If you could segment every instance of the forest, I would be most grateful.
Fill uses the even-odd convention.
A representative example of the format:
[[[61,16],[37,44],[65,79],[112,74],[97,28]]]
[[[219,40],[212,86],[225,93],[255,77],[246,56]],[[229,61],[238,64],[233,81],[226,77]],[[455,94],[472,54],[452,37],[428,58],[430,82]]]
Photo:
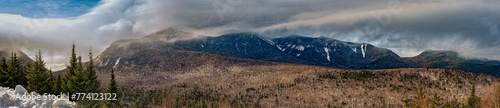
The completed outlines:
[[[118,93],[117,100],[98,101],[86,100],[71,100],[77,103],[81,107],[166,107],[234,107],[238,108],[249,107],[262,107],[261,100],[270,98],[276,106],[280,106],[280,104],[288,100],[279,99],[277,94],[271,95],[267,94],[251,95],[238,95],[231,97],[231,95],[220,94],[219,89],[203,89],[197,86],[187,85],[174,85],[171,87],[180,88],[188,88],[192,87],[192,89],[187,89],[183,92],[171,90],[157,90],[143,89],[119,88],[113,68],[109,69],[111,73],[108,86],[104,88],[102,87],[94,66],[93,55],[90,50],[88,54],[90,60],[84,64],[79,56],[75,52],[75,45],[73,44],[68,66],[64,74],[55,76],[51,70],[47,69],[40,50],[36,53],[33,62],[22,63],[13,51],[10,58],[2,57],[0,63],[0,86],[13,88],[17,85],[21,85],[25,87],[30,91],[36,92],[41,94],[46,93],[54,94],[65,93],[75,94],[76,93]],[[422,108],[466,108],[489,107],[496,108],[500,107],[500,83],[496,82],[491,85],[492,89],[487,91],[487,97],[480,97],[476,95],[476,89],[475,82],[473,82],[470,91],[470,95],[462,101],[458,101],[455,97],[450,100],[446,100],[439,94],[435,92],[429,92],[424,88],[441,88],[438,84],[432,83],[422,83],[426,86],[419,86],[417,90],[410,87],[398,86],[391,84],[392,90],[407,89],[415,92],[416,94],[400,100],[405,104],[401,107]],[[246,88],[244,92],[251,93],[254,91],[263,91],[267,88],[271,88],[276,87],[277,89],[294,88],[301,84],[312,82],[327,82],[333,80],[342,81],[338,83],[361,83],[373,82],[391,76],[386,73],[376,72],[368,70],[350,70],[344,69],[337,72],[316,72],[316,78],[295,78],[294,83],[288,84],[266,85],[255,88]],[[416,74],[405,73],[398,78],[400,82],[412,82],[418,80],[420,76]],[[348,103],[340,102],[340,104],[329,104],[323,107],[342,107]],[[442,75],[452,78],[453,76],[451,72],[457,70],[446,70]],[[248,101],[248,99],[257,99],[257,101]],[[287,95],[285,99],[290,99]]]

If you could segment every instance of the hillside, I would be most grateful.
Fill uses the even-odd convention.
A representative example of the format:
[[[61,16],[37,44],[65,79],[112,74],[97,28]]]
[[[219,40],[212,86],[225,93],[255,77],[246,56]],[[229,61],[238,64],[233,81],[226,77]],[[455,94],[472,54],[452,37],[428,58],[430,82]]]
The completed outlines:
[[[391,51],[387,49],[381,48],[376,47],[370,44],[362,43],[356,43],[341,41],[324,37],[314,38],[299,36],[288,36],[290,37],[272,39],[273,41],[279,49],[286,53],[290,55],[296,55],[296,57],[310,62],[314,62],[319,63],[324,62],[334,64],[339,66],[337,67],[352,69],[379,69],[400,68],[409,67],[398,55]]]
[[[30,57],[25,54],[25,53],[18,49],[14,49],[10,48],[9,50],[9,48],[3,49],[0,48],[0,57],[5,57],[7,61],[10,59],[12,52],[15,52],[17,57],[18,57],[18,58],[22,63],[26,63],[31,62],[32,64],[33,60]]]
[[[365,43],[357,43],[341,41],[324,37],[314,38],[294,35],[288,37],[271,39],[266,39],[255,33],[239,33],[227,34],[215,37],[205,36],[172,29],[168,29],[146,36],[140,39],[134,39],[120,40],[115,42],[100,55],[96,58],[100,66],[107,65],[112,65],[121,57],[129,57],[143,50],[162,50],[191,51],[216,54],[229,57],[244,58],[276,62],[322,66],[335,68],[350,69],[384,69],[407,68],[440,68],[459,69],[465,71],[477,73],[486,73],[497,77],[500,69],[500,61],[477,59],[465,59],[455,52],[449,51],[442,53],[439,51],[426,51],[419,55],[414,57],[400,57],[389,49],[381,48]],[[163,55],[152,55],[152,57],[157,56]]]
[[[319,107],[336,106],[359,107],[401,107],[413,99],[419,86],[424,87],[429,98],[433,92],[444,98],[443,102],[452,101],[454,96],[461,102],[470,94],[471,85],[475,81],[480,96],[484,96],[485,90],[498,79],[492,76],[448,69],[407,68],[403,65],[397,69],[369,70],[358,70],[336,69],[339,64],[331,65],[305,65],[299,62],[308,62],[312,59],[296,58],[281,51],[298,53],[297,50],[285,50],[289,48],[282,40],[267,41],[250,33],[224,35],[220,37],[197,36],[184,32],[171,29],[135,40],[122,40],[114,43],[95,59],[98,72],[103,87],[108,84],[110,69],[114,68],[118,84],[123,88],[129,90],[152,90],[167,94],[164,106],[178,105],[180,97],[194,92],[198,96],[227,101],[235,104],[250,106],[275,107],[279,106],[286,107],[298,106],[305,107]],[[360,44],[343,42],[336,47],[328,44],[329,49],[336,49],[340,50],[338,54],[333,52],[332,57],[345,56],[354,57],[353,62],[345,62],[349,64],[366,64],[374,66],[389,63],[393,60],[404,63],[419,63],[414,67],[439,66],[432,64],[423,64],[432,61],[441,61],[446,59],[427,59],[435,57],[436,53],[423,54],[419,57],[401,59],[390,50],[377,48],[367,44]],[[340,41],[319,38],[315,39],[311,38],[312,42],[305,39],[299,39],[296,44],[302,44],[321,45],[328,42],[333,43]],[[327,52],[318,52],[316,58],[324,63],[325,59],[321,54]],[[352,47],[360,47],[366,45],[366,49],[351,50]],[[363,62],[356,62],[355,60],[365,58],[371,59]],[[174,41],[166,41],[161,38],[178,38]],[[348,53],[342,50],[349,48]],[[279,61],[285,58],[290,61]],[[281,47],[275,47],[271,45],[281,45]],[[359,51],[363,53],[351,53]],[[197,102],[196,98],[192,101]]]
[[[23,52],[17,48],[13,47],[10,42],[10,41],[6,39],[2,39],[1,41],[0,39],[0,57],[4,57],[8,60],[10,59],[12,52],[15,52],[17,57],[18,57],[19,60],[23,63],[33,62],[33,60]]]
[[[459,56],[459,53],[452,51],[434,51],[428,50],[430,51],[425,51],[420,54],[417,56],[409,58],[406,58],[409,64],[415,67],[437,68],[456,69],[457,69],[469,72],[484,73],[495,76],[499,77],[500,75],[500,65],[497,65],[498,61],[485,60],[477,59],[466,59],[462,57]]]
[[[455,96],[461,101],[469,95],[472,80],[476,81],[479,94],[484,93],[484,89],[488,88],[492,82],[497,81],[495,77],[484,75],[479,75],[455,70],[414,68],[403,69],[369,70],[363,71],[336,69],[313,66],[260,61],[249,59],[242,59],[201,52],[166,50],[167,51],[152,50],[148,51],[141,51],[130,58],[123,57],[116,63],[115,72],[119,86],[128,89],[161,90],[173,95],[181,95],[186,92],[197,91],[222,100],[234,101],[241,104],[257,104],[264,107],[273,107],[277,105],[275,100],[279,101],[278,106],[326,107],[327,105],[336,106],[366,107],[373,106],[383,107],[404,105],[403,100],[412,99],[418,87],[422,86],[430,93],[439,93],[447,102]],[[99,77],[105,86],[109,80],[109,67],[99,67],[100,71]]]
[[[304,65],[275,63],[271,63],[263,61],[256,61],[249,59],[239,59],[195,52],[170,52],[173,53],[181,53],[189,56],[183,57],[175,56],[166,59],[172,59],[182,61],[183,64],[177,65],[173,65],[180,62],[174,62],[156,66],[147,66],[143,67],[139,66],[122,64],[117,66],[115,72],[118,84],[122,87],[128,89],[151,90],[167,92],[167,94],[176,96],[191,92],[197,92],[221,100],[233,101],[240,104],[257,105],[264,107],[274,107],[278,106],[289,107],[295,106],[310,107],[342,106],[351,107],[387,107],[391,106],[400,107],[404,104],[404,100],[412,99],[415,94],[418,87],[423,86],[428,93],[427,96],[430,97],[432,93],[437,93],[446,101],[451,101],[454,95],[461,102],[469,95],[472,82],[475,80],[478,89],[477,93],[484,97],[484,90],[490,87],[491,84],[499,79],[492,76],[484,75],[479,75],[461,71],[442,69],[409,68],[405,69],[369,70],[348,70]],[[105,86],[108,82],[109,74],[109,69],[101,69],[99,77]],[[211,59],[203,62],[188,62],[191,61],[206,60]],[[160,52],[145,52],[149,54],[157,54]],[[186,62],[175,58],[182,58],[187,60]],[[236,61],[240,60],[242,62],[230,62],[232,59]],[[170,68],[163,67],[171,64]],[[171,104],[176,103],[173,98]]]

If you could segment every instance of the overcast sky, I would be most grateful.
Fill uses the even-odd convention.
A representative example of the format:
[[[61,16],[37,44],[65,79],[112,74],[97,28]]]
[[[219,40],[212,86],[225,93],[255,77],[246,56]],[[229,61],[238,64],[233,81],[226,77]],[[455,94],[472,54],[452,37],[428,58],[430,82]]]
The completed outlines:
[[[334,38],[338,40],[369,43],[379,47],[388,48],[400,55],[405,57],[414,56],[425,50],[451,50],[456,51],[467,57],[476,57],[500,60],[500,35],[498,26],[500,25],[500,1],[496,0],[104,0],[100,1],[90,0],[0,0],[0,39],[9,40],[10,44],[19,48],[29,55],[33,55],[36,50],[41,49],[44,53],[44,59],[53,70],[62,69],[68,60],[71,45],[74,41],[77,45],[78,53],[85,58],[91,46],[96,56],[112,43],[111,42],[121,39],[138,38],[163,29],[172,27],[186,31],[201,34],[214,36],[226,33],[241,32],[257,32],[268,38],[281,37],[294,34],[317,37],[322,36]]]

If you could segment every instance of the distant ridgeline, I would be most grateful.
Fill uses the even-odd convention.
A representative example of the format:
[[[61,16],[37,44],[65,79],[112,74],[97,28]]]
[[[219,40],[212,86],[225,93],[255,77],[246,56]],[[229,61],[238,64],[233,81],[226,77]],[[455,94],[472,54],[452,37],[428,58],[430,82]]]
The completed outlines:
[[[457,69],[477,73],[484,73],[498,77],[500,76],[500,61],[473,59],[467,59],[460,57],[457,52],[449,51],[426,51],[419,55],[414,57],[401,57],[390,50],[385,48],[381,48],[365,43],[357,43],[341,41],[324,37],[314,38],[294,35],[282,38],[267,39],[255,33],[241,33],[227,34],[215,37],[204,36],[185,32],[174,29],[167,29],[147,36],[140,39],[133,39],[119,40],[115,42],[102,53],[96,60],[99,66],[104,66],[113,67],[118,63],[116,62],[120,57],[122,61],[137,62],[139,55],[141,51],[186,51],[205,52],[233,57],[254,59],[259,60],[290,63],[322,66],[346,69],[383,69],[406,68],[434,68]]]
[[[259,60],[300,64],[323,66],[336,68],[349,69],[383,69],[406,68],[434,68],[457,69],[470,72],[479,73],[484,73],[498,77],[500,77],[500,61],[481,59],[467,59],[459,56],[458,52],[450,51],[423,51],[420,55],[413,57],[401,57],[390,50],[385,48],[381,48],[365,43],[357,43],[341,41],[329,38],[323,37],[314,38],[294,35],[282,38],[266,39],[255,33],[241,33],[227,34],[216,37],[203,36],[172,29],[168,29],[137,39],[133,39],[119,40],[115,42],[96,58],[97,65],[114,67],[120,57],[124,61],[138,59],[133,57],[141,51],[150,49],[159,50],[193,51],[198,52],[205,52],[233,57],[254,59]],[[25,64],[33,61],[28,56],[18,49],[6,50],[0,50],[0,56],[8,58],[11,57],[12,52],[15,52],[22,63]]]
[[[16,54],[17,58],[21,61],[21,63],[25,64],[29,63],[33,63],[33,60],[23,52],[21,50],[17,49],[9,48],[5,48],[7,49],[0,49],[0,57],[5,57],[7,60],[11,58],[9,57],[12,57],[12,54]]]

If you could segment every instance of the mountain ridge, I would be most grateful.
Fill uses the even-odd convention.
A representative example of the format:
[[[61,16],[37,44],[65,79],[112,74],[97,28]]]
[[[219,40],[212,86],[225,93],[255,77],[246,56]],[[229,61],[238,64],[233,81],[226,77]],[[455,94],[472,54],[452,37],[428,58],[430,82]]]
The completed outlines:
[[[170,28],[138,39],[119,40],[115,42],[101,54],[98,58],[115,54],[114,56],[130,56],[142,50],[153,49],[157,50],[186,51],[205,52],[225,56],[276,62],[312,65],[346,69],[383,69],[406,68],[433,68],[458,69],[478,73],[486,73],[492,75],[499,76],[500,65],[495,65],[496,61],[483,62],[478,59],[469,60],[462,57],[457,52],[451,51],[437,51],[431,50],[425,51],[418,55],[413,57],[401,57],[387,48],[380,48],[367,43],[359,43],[342,41],[325,37],[314,38],[296,35],[281,38],[267,39],[256,33],[249,32],[224,34],[216,37],[199,35]],[[102,59],[97,59],[98,64],[102,65],[107,64],[114,64]],[[112,57],[111,61],[116,61],[119,57]],[[125,47],[121,43],[126,43]]]

